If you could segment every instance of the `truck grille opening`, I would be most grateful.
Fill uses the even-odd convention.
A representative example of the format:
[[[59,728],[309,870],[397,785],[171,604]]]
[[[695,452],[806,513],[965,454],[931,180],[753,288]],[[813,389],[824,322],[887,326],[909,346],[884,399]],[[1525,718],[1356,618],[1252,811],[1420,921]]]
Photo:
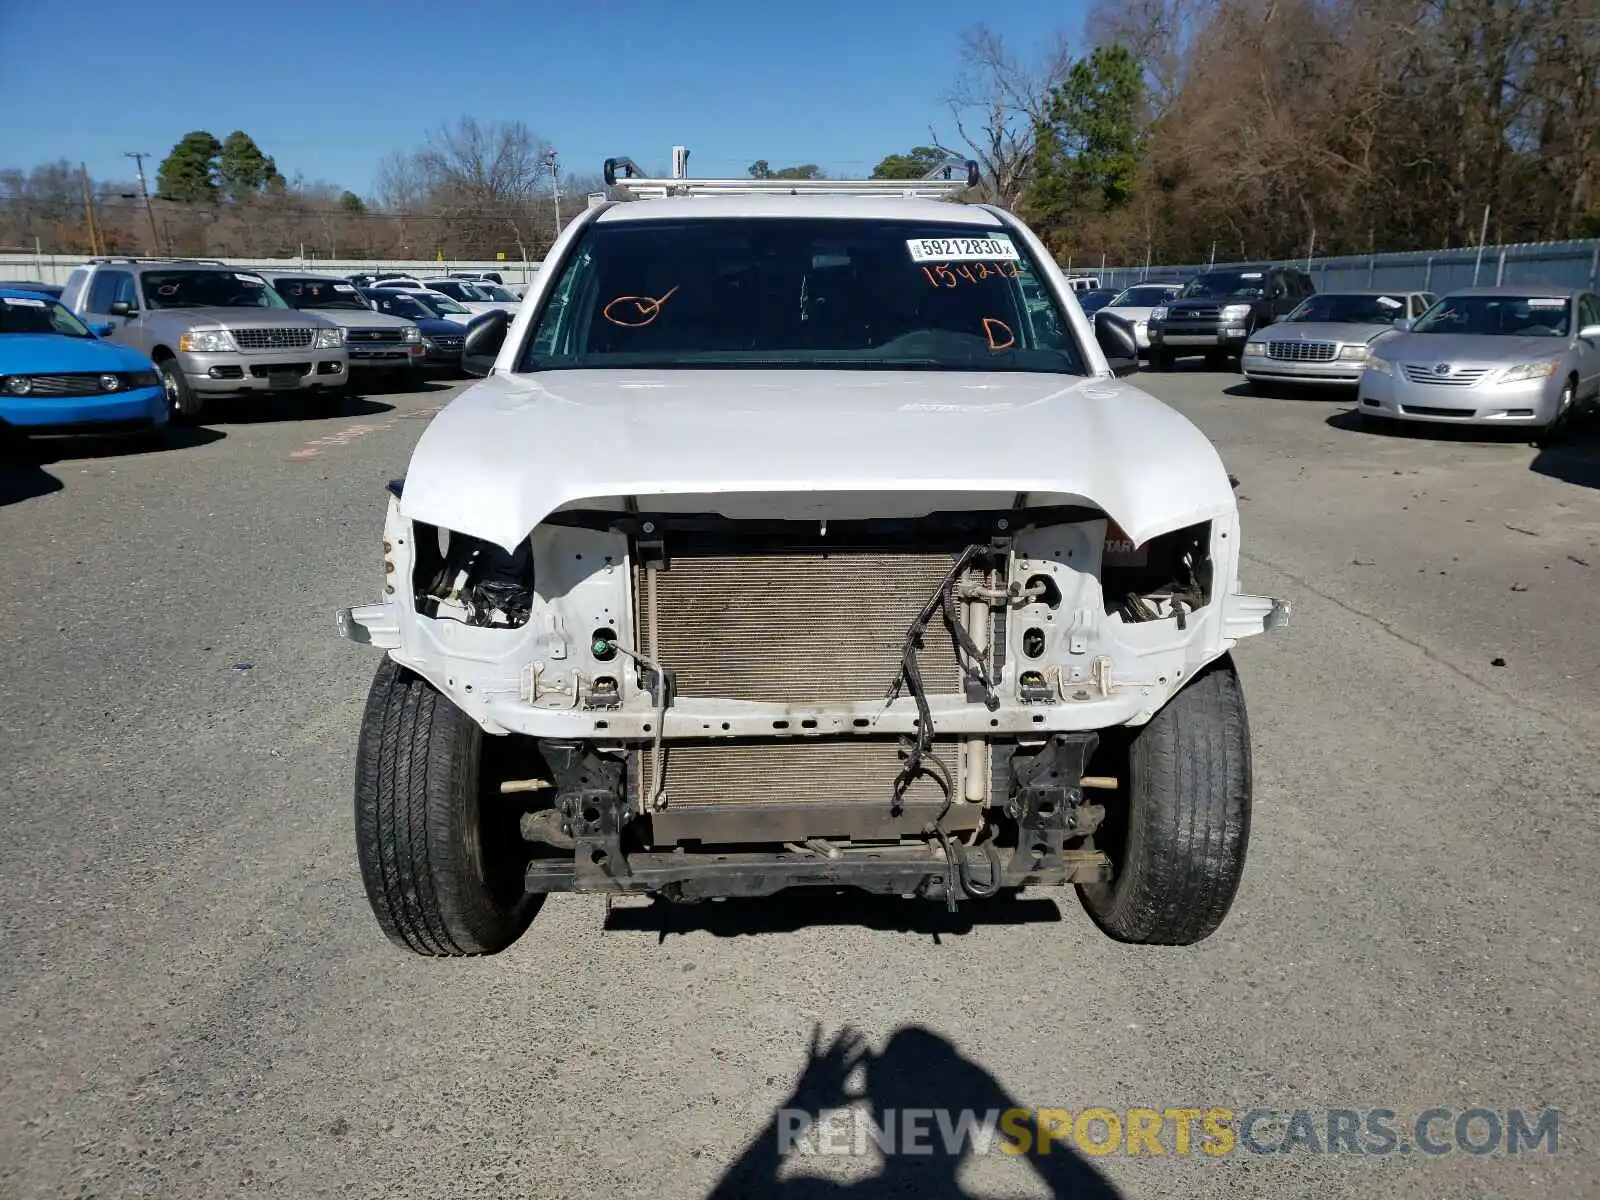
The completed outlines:
[[[231,332],[239,348],[244,351],[309,347],[312,341],[313,329],[309,327],[233,327]]]
[[[821,805],[869,804],[888,808],[901,761],[897,738],[866,737],[846,739],[800,739],[748,742],[674,744],[665,752],[665,771],[669,808],[690,806],[777,803],[813,803]],[[921,776],[910,784],[905,797],[907,804],[941,804],[944,793],[931,777]],[[642,796],[653,796],[655,783],[647,750],[634,755],[635,776]],[[940,738],[935,752],[952,772],[956,770],[957,746]]]

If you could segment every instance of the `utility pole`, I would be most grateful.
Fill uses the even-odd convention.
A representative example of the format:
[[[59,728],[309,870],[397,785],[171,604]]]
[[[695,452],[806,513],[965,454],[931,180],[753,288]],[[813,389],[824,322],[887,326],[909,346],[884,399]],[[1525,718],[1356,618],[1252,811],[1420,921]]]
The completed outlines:
[[[80,168],[85,221],[93,255],[97,257],[102,253],[94,216],[91,183],[85,164],[80,161]]]
[[[1486,204],[1484,210],[1474,268],[1472,286],[1477,287],[1490,216],[1491,206]]]
[[[135,159],[140,188],[153,240],[152,250],[158,255],[163,252],[162,244],[156,223],[143,169],[143,159],[148,156],[145,152],[124,152],[123,156]]]
[[[555,214],[555,236],[559,238],[561,231],[560,202],[558,166],[558,157],[555,148],[548,148],[541,157],[541,164],[549,168],[552,178],[553,199]]]

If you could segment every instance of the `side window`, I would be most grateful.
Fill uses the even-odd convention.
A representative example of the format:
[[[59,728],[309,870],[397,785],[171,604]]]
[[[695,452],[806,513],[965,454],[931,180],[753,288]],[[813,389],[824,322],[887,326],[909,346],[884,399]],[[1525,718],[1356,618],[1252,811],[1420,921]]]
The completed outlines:
[[[113,302],[125,302],[135,309],[139,308],[134,279],[131,274],[123,272],[113,272],[117,280]]]
[[[1284,275],[1275,272],[1272,277],[1271,295],[1276,299],[1285,299],[1291,294]]]
[[[125,273],[100,269],[94,274],[86,303],[83,307],[84,311],[100,314],[108,314],[117,291],[118,278]]]
[[[1586,327],[1600,323],[1600,299],[1592,294],[1585,294],[1580,299],[1579,311],[1580,315],[1580,327]]]
[[[71,272],[63,291],[62,302],[68,308],[75,311],[83,309],[87,298],[84,291],[90,272],[84,268],[77,268]]]
[[[1301,298],[1315,294],[1315,288],[1309,274],[1300,273],[1295,276],[1300,288],[1300,294]]]

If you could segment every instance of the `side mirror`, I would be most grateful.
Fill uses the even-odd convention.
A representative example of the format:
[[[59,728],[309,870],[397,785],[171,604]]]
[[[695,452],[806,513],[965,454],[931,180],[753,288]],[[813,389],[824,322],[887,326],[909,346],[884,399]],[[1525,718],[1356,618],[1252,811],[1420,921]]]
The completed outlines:
[[[110,304],[108,311],[110,315],[124,317],[133,315],[137,311],[128,301],[115,301]]]
[[[1096,339],[1115,377],[1124,377],[1136,373],[1139,365],[1137,341],[1131,325],[1123,318],[1107,310],[1103,310],[1095,316]]]
[[[1586,339],[1600,339],[1600,324],[1593,324],[1582,327],[1579,332],[1579,337]]]
[[[495,310],[478,315],[469,322],[465,336],[461,364],[462,370],[471,375],[486,377],[492,372],[495,361],[504,343],[512,315],[502,310]]]
[[[90,332],[97,337],[103,338],[111,335],[115,331],[115,326],[109,323],[95,323],[88,326]]]
[[[1411,329],[1413,322],[1411,318],[1400,318],[1393,322],[1393,328],[1398,331],[1405,332]]]

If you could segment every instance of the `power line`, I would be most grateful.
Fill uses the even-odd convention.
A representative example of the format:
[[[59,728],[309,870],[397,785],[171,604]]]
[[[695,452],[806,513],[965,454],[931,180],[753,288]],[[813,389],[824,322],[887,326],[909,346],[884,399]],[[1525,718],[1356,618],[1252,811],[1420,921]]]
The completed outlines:
[[[265,215],[298,216],[334,216],[357,220],[368,219],[425,221],[506,221],[510,219],[531,219],[537,215],[538,201],[532,201],[527,208],[495,210],[479,210],[457,213],[427,213],[411,211],[366,210],[354,212],[341,208],[295,206],[274,212],[269,210]],[[160,203],[168,213],[206,216],[217,216],[252,210],[220,205],[214,208],[161,199]],[[25,204],[38,198],[15,193],[0,195],[0,203]],[[128,207],[123,201],[138,199],[130,196],[118,197],[104,197],[100,203],[109,208]]]

